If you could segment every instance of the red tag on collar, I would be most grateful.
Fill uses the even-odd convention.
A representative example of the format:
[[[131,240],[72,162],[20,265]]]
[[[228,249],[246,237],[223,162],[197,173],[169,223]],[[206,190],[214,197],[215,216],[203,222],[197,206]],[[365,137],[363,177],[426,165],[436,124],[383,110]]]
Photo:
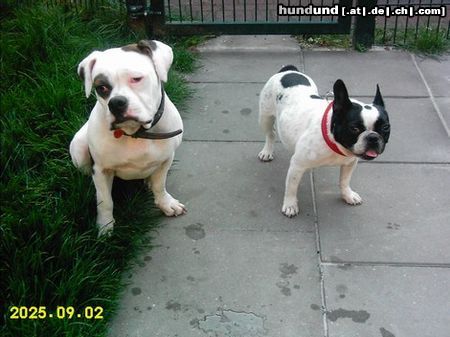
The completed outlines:
[[[113,133],[113,134],[115,138],[119,138],[123,136],[124,135],[124,131],[121,129],[115,129]]]
[[[333,105],[333,100],[327,107],[325,111],[323,116],[321,125],[322,133],[324,139],[326,143],[332,151],[343,156],[346,156],[338,147],[335,142],[332,141],[329,136],[328,131],[327,123],[328,119],[328,115]]]

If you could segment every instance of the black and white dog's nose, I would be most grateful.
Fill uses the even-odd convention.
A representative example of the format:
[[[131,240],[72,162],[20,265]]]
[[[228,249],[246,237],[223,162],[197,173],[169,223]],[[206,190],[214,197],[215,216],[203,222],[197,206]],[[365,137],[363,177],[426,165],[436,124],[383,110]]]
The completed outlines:
[[[128,107],[128,100],[126,97],[122,96],[116,96],[112,98],[111,98],[108,104],[109,109],[114,116],[118,117],[123,116]]]
[[[372,134],[367,135],[366,139],[367,143],[372,144],[377,144],[380,138],[380,136],[379,135],[375,133],[370,133]]]

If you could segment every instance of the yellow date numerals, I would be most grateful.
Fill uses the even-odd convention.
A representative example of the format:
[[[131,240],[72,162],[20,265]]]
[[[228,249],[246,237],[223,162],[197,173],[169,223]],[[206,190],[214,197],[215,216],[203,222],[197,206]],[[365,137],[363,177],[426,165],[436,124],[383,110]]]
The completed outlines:
[[[48,311],[45,306],[29,306],[31,307],[23,306],[11,306],[9,312],[10,310],[10,319],[28,319],[33,320],[50,318],[65,319],[81,318],[86,319],[103,319],[103,308],[99,306],[94,307],[88,306],[81,310],[75,310],[75,308],[71,306],[57,306],[55,311]]]

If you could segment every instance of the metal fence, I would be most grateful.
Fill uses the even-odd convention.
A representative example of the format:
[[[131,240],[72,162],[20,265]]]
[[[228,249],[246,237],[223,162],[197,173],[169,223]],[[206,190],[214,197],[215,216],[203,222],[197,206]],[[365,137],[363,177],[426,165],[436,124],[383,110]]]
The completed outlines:
[[[420,8],[435,9],[445,8],[446,16],[430,15],[424,15],[422,16],[416,15],[412,17],[408,16],[378,16],[375,18],[376,22],[376,28],[377,42],[384,44],[404,44],[416,40],[420,34],[427,34],[431,37],[439,35],[449,40],[450,26],[450,1],[436,0],[378,0],[378,6],[383,7],[389,6],[392,10],[400,8],[411,7],[416,11]]]
[[[311,6],[331,7],[343,3],[348,6],[373,3],[382,8],[390,7],[391,12],[398,8],[411,7],[415,10],[422,8],[445,8],[445,16],[433,15],[415,16],[399,15],[392,15],[388,17],[384,15],[373,16],[367,20],[373,19],[377,43],[399,45],[415,40],[424,33],[431,37],[435,34],[449,40],[450,32],[450,0],[349,0],[344,2],[337,0],[44,0],[39,1],[49,6],[63,6],[67,9],[96,11],[109,7],[119,8],[123,10],[127,9],[129,14],[136,18],[142,17],[146,19],[148,25],[158,24],[169,33],[179,33],[184,29],[186,33],[192,34],[199,33],[220,33],[220,29],[210,29],[214,27],[231,27],[232,33],[253,34],[275,32],[277,26],[280,33],[304,34],[349,33],[350,29],[338,24],[340,19],[335,15],[295,15],[285,16],[279,15],[278,5],[306,7]],[[17,5],[36,3],[37,1],[24,0],[8,1]],[[204,30],[187,29],[193,25],[203,25]],[[293,27],[297,25],[302,29],[283,29],[280,27]],[[353,18],[353,25],[357,20]]]
[[[178,35],[213,33],[238,34],[298,34],[307,33],[316,34],[349,33],[351,21],[350,17],[339,16],[336,10],[338,5],[345,6],[350,6],[352,0],[310,0],[306,7],[310,10],[314,7],[320,6],[330,10],[320,15],[311,15],[303,13],[292,15],[291,10],[295,10],[293,1],[263,0],[150,0],[150,24],[154,32],[161,34],[168,32]]]

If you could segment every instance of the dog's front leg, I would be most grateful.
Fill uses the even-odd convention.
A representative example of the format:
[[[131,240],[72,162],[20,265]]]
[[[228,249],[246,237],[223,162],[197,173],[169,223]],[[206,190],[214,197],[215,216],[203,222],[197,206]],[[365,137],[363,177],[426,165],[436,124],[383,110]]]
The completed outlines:
[[[99,227],[99,236],[107,234],[113,230],[114,223],[113,212],[113,202],[111,194],[114,175],[112,171],[107,170],[103,170],[97,166],[94,166],[93,180],[96,188],[97,206],[97,223]]]
[[[357,205],[362,203],[362,199],[359,194],[353,191],[350,187],[350,183],[351,177],[353,172],[356,167],[358,161],[356,158],[353,162],[348,165],[342,165],[340,169],[340,186],[342,198],[349,204],[353,205]]]
[[[286,179],[284,199],[282,208],[282,212],[285,216],[290,217],[296,216],[299,212],[298,202],[297,197],[298,187],[304,173],[306,169],[296,157],[296,154],[294,154],[291,159],[289,168]]]
[[[173,160],[173,156],[166,161],[150,176],[149,181],[149,187],[151,187],[155,200],[155,204],[163,211],[166,216],[177,216],[186,213],[186,207],[181,203],[169,194],[166,189],[166,180],[168,172]]]

